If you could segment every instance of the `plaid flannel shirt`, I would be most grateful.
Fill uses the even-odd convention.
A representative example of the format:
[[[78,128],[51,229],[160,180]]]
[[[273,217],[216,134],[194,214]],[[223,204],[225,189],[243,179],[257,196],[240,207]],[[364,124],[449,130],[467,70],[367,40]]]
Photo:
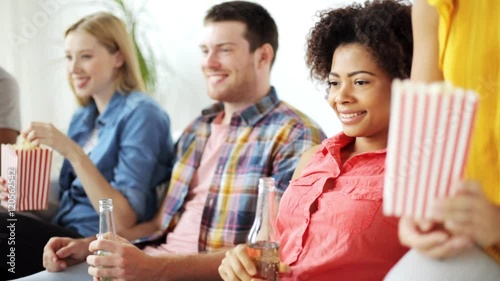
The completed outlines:
[[[201,220],[199,243],[199,252],[208,251],[245,242],[254,219],[257,196],[258,181],[260,177],[273,177],[279,190],[284,191],[287,187],[297,163],[304,151],[320,143],[326,137],[319,127],[309,118],[289,105],[279,100],[273,87],[268,94],[258,102],[239,113],[235,113],[231,119],[228,137],[223,148],[210,186]],[[173,225],[182,213],[185,200],[194,173],[199,165],[204,148],[210,133],[210,124],[223,109],[220,103],[202,111],[201,116],[188,126],[177,143],[177,159],[163,207],[164,214],[162,231]]]

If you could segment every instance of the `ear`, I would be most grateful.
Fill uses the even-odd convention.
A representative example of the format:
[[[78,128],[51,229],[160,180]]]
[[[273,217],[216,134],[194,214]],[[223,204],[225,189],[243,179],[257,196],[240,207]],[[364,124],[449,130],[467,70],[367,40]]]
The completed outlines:
[[[122,51],[117,51],[115,55],[114,54],[115,58],[115,68],[120,68],[124,63],[124,58],[122,53],[120,52]]]
[[[274,57],[274,51],[272,47],[269,43],[267,43],[263,45],[258,49],[257,64],[260,67],[268,65],[270,68],[273,59]]]

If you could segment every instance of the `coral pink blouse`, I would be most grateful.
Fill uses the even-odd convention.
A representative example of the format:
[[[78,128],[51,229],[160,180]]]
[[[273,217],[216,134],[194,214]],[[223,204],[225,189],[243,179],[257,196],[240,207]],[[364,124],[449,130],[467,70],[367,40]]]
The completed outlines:
[[[303,170],[300,178],[292,181],[281,199],[277,224],[281,237],[281,260],[292,267],[291,273],[281,275],[280,280],[351,280],[381,280],[395,263],[409,250],[400,244],[397,233],[397,219],[386,217],[382,214],[382,199],[386,150],[382,150],[359,154],[351,157],[341,167],[340,150],[354,140],[342,133],[324,141],[309,163]]]

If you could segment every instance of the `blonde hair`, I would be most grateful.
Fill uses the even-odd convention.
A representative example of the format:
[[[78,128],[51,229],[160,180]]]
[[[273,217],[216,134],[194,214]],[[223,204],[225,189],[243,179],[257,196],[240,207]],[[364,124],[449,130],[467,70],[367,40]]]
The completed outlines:
[[[72,32],[78,30],[83,30],[96,38],[98,42],[102,45],[112,54],[120,51],[123,58],[123,65],[117,71],[115,78],[115,88],[120,92],[124,94],[134,91],[145,91],[144,82],[142,78],[136,51],[135,47],[123,21],[110,13],[100,12],[85,17],[70,26],[65,32],[65,38]],[[90,98],[81,98],[75,94],[79,104],[83,106],[89,104]],[[68,76],[69,83],[74,93],[75,91],[72,79]]]

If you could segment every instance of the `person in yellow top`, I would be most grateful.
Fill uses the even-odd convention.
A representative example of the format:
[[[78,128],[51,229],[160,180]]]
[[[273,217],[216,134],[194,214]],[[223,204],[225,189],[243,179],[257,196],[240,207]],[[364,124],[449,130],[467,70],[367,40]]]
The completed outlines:
[[[445,80],[458,87],[476,90],[480,99],[464,181],[459,183],[459,190],[456,196],[438,202],[434,207],[433,221],[416,221],[406,218],[400,219],[399,234],[401,243],[414,249],[401,259],[385,278],[386,281],[401,280],[478,280],[487,281],[500,280],[500,70],[500,7],[497,0],[415,0],[412,13],[414,44],[414,53],[411,76],[412,80],[426,82]]]

